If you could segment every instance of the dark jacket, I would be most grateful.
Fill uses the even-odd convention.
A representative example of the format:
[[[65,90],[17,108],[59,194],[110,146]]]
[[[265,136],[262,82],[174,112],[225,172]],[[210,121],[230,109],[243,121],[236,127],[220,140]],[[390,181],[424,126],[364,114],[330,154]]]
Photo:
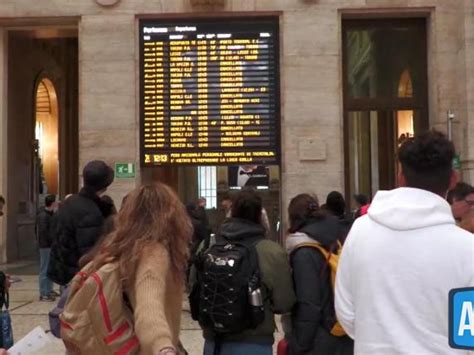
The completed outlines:
[[[38,243],[39,243],[39,248],[51,248],[54,238],[53,220],[54,218],[53,216],[54,212],[46,210],[43,206],[40,210],[37,216],[37,223],[36,223]]]
[[[205,232],[208,236],[212,233],[212,229],[209,222],[209,218],[207,212],[207,210],[203,207],[198,206],[196,210],[193,213],[193,217],[199,220],[201,225],[205,228]]]
[[[265,318],[263,322],[256,329],[248,330],[242,333],[225,336],[222,340],[225,341],[248,342],[262,342],[272,344],[274,340],[274,333],[276,328],[274,318],[274,314],[281,314],[289,312],[293,306],[295,299],[291,278],[291,272],[286,253],[279,244],[264,238],[265,230],[260,224],[256,224],[248,221],[237,219],[229,219],[224,222],[219,233],[219,238],[222,237],[232,241],[248,238],[252,239],[261,237],[261,241],[257,242],[256,247],[258,258],[260,271],[262,276],[262,295],[264,300]],[[213,340],[214,336],[209,330],[204,329],[204,337],[209,340]]]
[[[331,335],[327,329],[332,327],[335,317],[333,290],[330,279],[330,269],[322,253],[310,247],[300,247],[301,244],[318,242],[329,250],[336,246],[340,237],[341,225],[336,217],[328,216],[321,219],[309,220],[299,231],[288,236],[286,244],[293,270],[293,278],[297,300],[291,316],[292,330],[289,336],[290,350],[290,355],[314,355],[353,354],[353,342],[348,336],[336,337]]]
[[[190,217],[192,223],[193,229],[193,236],[191,252],[191,256],[194,256],[200,244],[201,244],[204,240],[206,245],[206,250],[209,246],[210,233],[208,232],[208,228],[203,224],[201,220],[192,215]]]
[[[48,270],[48,277],[55,282],[61,285],[69,283],[74,276],[79,270],[78,262],[81,257],[94,247],[103,232],[103,225],[105,220],[112,211],[109,205],[103,202],[93,191],[83,188],[80,193],[72,196],[64,202],[57,212],[56,224],[56,240],[52,247],[50,264]]]
[[[208,229],[206,227],[200,220],[193,217],[191,217],[191,219],[193,227],[193,242],[197,243],[198,244],[209,237]]]

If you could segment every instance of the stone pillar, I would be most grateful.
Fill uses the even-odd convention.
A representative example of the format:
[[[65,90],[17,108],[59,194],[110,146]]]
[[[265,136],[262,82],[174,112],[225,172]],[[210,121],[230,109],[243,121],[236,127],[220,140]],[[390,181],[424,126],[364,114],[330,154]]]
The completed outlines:
[[[136,34],[135,17],[131,14],[124,15],[105,12],[104,14],[83,16],[80,22],[79,37],[79,172],[81,176],[83,167],[88,161],[101,158],[113,167],[116,162],[129,163],[135,163],[137,170],[139,166],[138,153],[138,114],[136,109],[137,91],[137,63],[135,57],[135,38]],[[114,199],[118,208],[124,195],[135,187],[140,178],[138,170],[136,179],[116,179],[107,193]]]
[[[326,194],[332,190],[344,191],[343,174],[342,85],[340,71],[341,64],[340,49],[340,20],[336,7],[324,5],[305,8],[286,11],[280,22],[280,35],[282,39],[281,54],[281,92],[282,104],[281,108],[282,146],[282,216],[286,219],[286,209],[291,198],[300,193],[316,193],[321,201],[325,200]],[[257,1],[257,11],[260,5]]]
[[[466,0],[464,2],[465,7],[464,12],[464,43],[462,52],[465,60],[463,70],[465,80],[460,81],[461,91],[465,93],[465,124],[462,131],[464,143],[462,147],[462,160],[463,180],[469,183],[474,183],[474,76],[474,26],[473,21],[474,17],[473,12],[474,7],[472,1]]]
[[[0,187],[0,194],[7,198],[7,181],[8,177],[7,172],[7,163],[8,165],[7,152],[8,143],[7,134],[7,93],[6,89],[7,85],[7,55],[8,51],[7,40],[7,32],[2,28],[0,28],[0,109]],[[7,225],[5,217],[0,217],[0,263],[6,263],[7,239]],[[3,212],[6,213],[6,205]]]

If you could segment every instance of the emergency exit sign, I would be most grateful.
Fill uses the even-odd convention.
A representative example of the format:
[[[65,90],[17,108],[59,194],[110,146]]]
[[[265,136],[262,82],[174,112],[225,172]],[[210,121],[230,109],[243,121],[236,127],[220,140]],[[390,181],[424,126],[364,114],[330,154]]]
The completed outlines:
[[[118,178],[135,178],[135,164],[133,163],[115,163],[115,177]]]

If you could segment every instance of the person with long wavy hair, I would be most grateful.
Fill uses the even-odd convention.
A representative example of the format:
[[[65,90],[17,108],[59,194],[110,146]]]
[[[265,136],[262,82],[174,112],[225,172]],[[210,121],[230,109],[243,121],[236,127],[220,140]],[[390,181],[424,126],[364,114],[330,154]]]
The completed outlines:
[[[108,235],[104,237],[100,245],[96,250],[91,262],[92,270],[97,270],[107,263],[114,262],[118,263],[124,289],[133,310],[135,331],[140,343],[140,354],[176,355],[179,342],[180,321],[186,269],[192,232],[192,226],[184,206],[170,187],[160,183],[138,187],[129,194],[115,221],[115,229]]]

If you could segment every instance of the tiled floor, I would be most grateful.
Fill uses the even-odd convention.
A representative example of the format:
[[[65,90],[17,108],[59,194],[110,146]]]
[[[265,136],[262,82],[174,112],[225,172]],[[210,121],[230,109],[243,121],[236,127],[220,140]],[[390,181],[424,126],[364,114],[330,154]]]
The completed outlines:
[[[38,282],[36,262],[26,262],[13,265],[8,265],[1,268],[11,274],[19,277],[23,280],[12,285],[10,292],[10,309],[12,318],[14,334],[16,340],[20,339],[30,331],[40,324],[45,330],[49,329],[48,318],[48,312],[54,307],[54,303],[38,302]],[[183,308],[182,321],[182,328],[180,336],[183,343],[190,355],[202,355],[203,341],[199,325],[191,319],[188,306],[186,303]],[[51,343],[38,354],[44,355],[57,355],[65,353],[64,347],[61,340],[54,338],[51,334]],[[279,338],[279,334],[275,334]]]

